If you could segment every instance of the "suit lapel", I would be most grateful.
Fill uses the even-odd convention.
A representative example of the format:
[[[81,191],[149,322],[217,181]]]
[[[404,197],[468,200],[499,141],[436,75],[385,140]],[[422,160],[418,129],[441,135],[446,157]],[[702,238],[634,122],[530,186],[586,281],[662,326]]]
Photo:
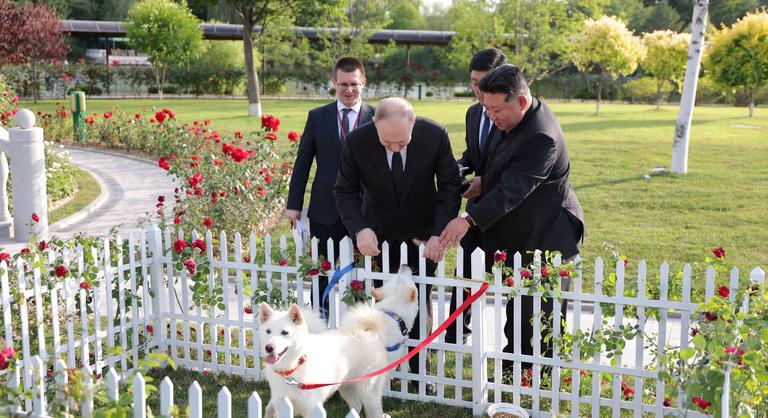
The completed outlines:
[[[482,105],[478,104],[473,105],[473,109],[469,117],[469,143],[470,155],[473,161],[473,165],[476,167],[482,166],[483,156],[480,151],[478,140],[480,117],[482,113]]]
[[[326,135],[327,141],[331,146],[335,148],[340,152],[341,150],[341,142],[339,136],[338,128],[337,111],[337,103],[333,102],[327,107],[324,118],[326,123]]]
[[[361,112],[360,117],[360,119],[357,125],[358,127],[363,125],[371,121],[373,116],[373,112],[371,106],[365,103],[362,103],[360,111]]]
[[[399,197],[396,192],[392,178],[391,171],[389,167],[385,148],[380,143],[377,134],[371,145],[373,157],[374,165],[379,173],[380,180],[384,185],[391,198],[397,201]],[[406,166],[407,168],[407,161]]]

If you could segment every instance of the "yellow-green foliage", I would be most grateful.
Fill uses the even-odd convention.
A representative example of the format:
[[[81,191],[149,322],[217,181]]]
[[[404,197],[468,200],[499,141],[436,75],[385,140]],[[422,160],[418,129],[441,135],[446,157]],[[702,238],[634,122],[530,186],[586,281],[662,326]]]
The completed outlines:
[[[768,11],[749,13],[730,27],[723,27],[714,33],[710,41],[705,60],[705,69],[715,82],[727,87],[744,87],[750,89],[755,89],[768,83]]]
[[[669,30],[660,30],[649,33],[645,33],[643,37],[643,42],[646,52],[644,60],[642,62],[642,66],[646,73],[657,79],[660,83],[668,80],[673,82],[676,86],[680,86],[683,80],[687,58],[688,46],[690,42],[690,34],[677,33]]]
[[[623,22],[614,17],[608,16],[603,16],[597,20],[587,19],[583,31],[573,36],[573,47],[572,60],[580,71],[585,72],[606,74],[614,78],[620,75],[629,75],[635,71],[644,54],[643,48],[639,39],[633,35]]]

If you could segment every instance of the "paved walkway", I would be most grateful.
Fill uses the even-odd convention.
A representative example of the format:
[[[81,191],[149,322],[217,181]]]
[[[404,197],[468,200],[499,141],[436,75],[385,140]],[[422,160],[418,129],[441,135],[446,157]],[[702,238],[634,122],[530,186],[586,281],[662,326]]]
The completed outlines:
[[[153,162],[110,152],[67,147],[72,163],[91,173],[101,186],[102,193],[92,204],[75,214],[50,226],[49,234],[64,238],[79,232],[94,234],[104,234],[117,225],[123,234],[137,229],[137,220],[141,217],[146,217],[149,212],[153,213],[158,195],[172,196],[174,185],[166,173]],[[8,240],[1,240],[0,245],[6,251],[17,252],[27,244]]]

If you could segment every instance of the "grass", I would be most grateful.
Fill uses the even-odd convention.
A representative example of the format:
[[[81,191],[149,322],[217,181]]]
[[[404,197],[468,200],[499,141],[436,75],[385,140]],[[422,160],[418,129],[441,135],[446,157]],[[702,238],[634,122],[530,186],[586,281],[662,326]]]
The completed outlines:
[[[685,175],[671,175],[667,172],[644,179],[652,167],[670,165],[673,133],[678,110],[677,106],[666,106],[657,111],[653,105],[603,104],[601,116],[593,116],[594,103],[551,103],[567,137],[572,164],[571,179],[585,212],[587,228],[582,254],[587,260],[597,256],[610,257],[609,247],[630,258],[631,267],[642,258],[655,270],[662,261],[668,261],[674,271],[686,262],[703,261],[713,247],[722,246],[726,249],[728,262],[743,269],[768,266],[768,224],[765,220],[768,191],[768,110],[758,107],[753,118],[748,118],[746,108],[698,107],[694,112],[689,159],[689,172]],[[256,129],[260,126],[260,120],[246,116],[245,100],[199,100],[187,99],[153,100],[89,100],[88,111],[101,112],[118,107],[127,112],[140,111],[159,104],[173,109],[182,121],[210,119],[221,132]],[[464,116],[469,100],[414,102],[417,114],[435,119],[446,126],[452,141],[454,155],[458,157],[464,149]],[[281,120],[279,131],[283,144],[288,130],[302,131],[308,109],[324,104],[329,100],[267,100],[262,104],[265,112],[277,115]],[[56,108],[53,101],[25,104],[35,110],[50,111]],[[277,232],[287,232],[287,223],[283,222]]]
[[[72,199],[65,204],[51,211],[49,215],[49,224],[53,224],[74,214],[84,208],[96,199],[100,195],[101,191],[99,184],[90,174],[83,170],[77,168],[76,179],[77,187],[76,192]]]

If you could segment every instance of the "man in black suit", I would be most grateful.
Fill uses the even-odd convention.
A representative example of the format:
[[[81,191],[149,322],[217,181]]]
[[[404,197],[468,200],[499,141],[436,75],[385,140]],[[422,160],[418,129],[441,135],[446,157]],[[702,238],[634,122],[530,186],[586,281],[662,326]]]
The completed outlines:
[[[340,215],[348,231],[354,235],[357,247],[363,255],[380,256],[379,244],[386,241],[390,244],[389,266],[391,272],[397,272],[401,264],[399,247],[404,242],[408,246],[407,263],[415,274],[434,275],[436,264],[443,256],[438,237],[448,222],[457,215],[460,205],[458,168],[453,156],[446,129],[432,120],[416,117],[411,105],[402,98],[388,98],[380,101],[373,123],[362,126],[351,134],[345,144],[338,176],[334,190]],[[413,240],[426,242],[424,256],[428,259],[426,272],[419,272],[418,248]],[[426,293],[419,296],[427,300],[426,325],[429,334],[432,327],[432,305],[430,300],[431,286],[426,286]],[[419,339],[419,317],[410,333],[411,338]],[[419,372],[417,355],[410,362],[411,370]]]
[[[462,177],[473,172],[474,177],[463,182],[466,188],[462,196],[468,200],[466,207],[470,207],[480,199],[480,181],[484,172],[488,146],[492,139],[499,133],[490,120],[483,106],[483,97],[479,87],[480,80],[492,69],[507,63],[507,58],[502,51],[496,48],[490,48],[477,52],[470,62],[470,85],[477,102],[468,108],[466,113],[465,124],[465,133],[466,148],[458,162],[460,173]],[[471,254],[474,250],[482,245],[479,229],[470,229],[461,241],[463,252],[463,278],[471,278]],[[445,340],[450,343],[465,340],[472,330],[468,327],[471,321],[470,311],[466,311],[463,317],[463,324],[456,323],[448,330]],[[455,311],[457,304],[457,298],[455,290],[450,300],[450,310]],[[469,297],[469,292],[464,291],[464,300]]]
[[[563,132],[552,111],[543,103],[532,97],[521,71],[517,67],[507,64],[490,71],[479,84],[489,116],[501,133],[489,146],[488,155],[480,186],[482,199],[470,207],[459,217],[451,221],[441,235],[442,247],[455,246],[469,229],[479,229],[487,264],[493,263],[493,254],[497,249],[521,253],[523,264],[531,263],[533,256],[527,252],[537,249],[560,251],[564,260],[572,259],[579,253],[578,244],[584,233],[583,211],[569,181],[570,162]],[[533,355],[533,328],[530,321],[533,316],[533,298],[526,295],[521,298],[521,354]],[[504,333],[509,341],[504,352],[512,352],[514,346],[513,323],[514,302],[508,302],[507,307],[507,320]],[[545,315],[552,315],[553,305],[551,298],[541,305]],[[548,343],[542,341],[542,354],[551,358],[552,340]],[[570,281],[563,280],[562,286],[567,289]],[[531,364],[523,362],[523,368],[530,368]],[[560,313],[564,319],[565,302]],[[509,257],[506,264],[511,265],[513,257]],[[505,368],[511,364],[505,361]]]
[[[328,258],[327,239],[332,238],[334,242],[334,256],[339,257],[339,241],[348,234],[337,212],[333,188],[337,175],[343,144],[352,130],[372,120],[375,108],[362,102],[361,95],[366,82],[363,64],[357,58],[343,57],[337,61],[334,69],[333,84],[336,91],[337,101],[314,109],[309,112],[296,158],[290,183],[287,203],[286,216],[294,226],[300,218],[306,186],[313,160],[317,162],[316,172],[311,191],[308,212],[311,234],[319,240],[318,252],[320,256]],[[328,282],[327,276],[320,276],[318,282],[319,292],[322,296]]]

